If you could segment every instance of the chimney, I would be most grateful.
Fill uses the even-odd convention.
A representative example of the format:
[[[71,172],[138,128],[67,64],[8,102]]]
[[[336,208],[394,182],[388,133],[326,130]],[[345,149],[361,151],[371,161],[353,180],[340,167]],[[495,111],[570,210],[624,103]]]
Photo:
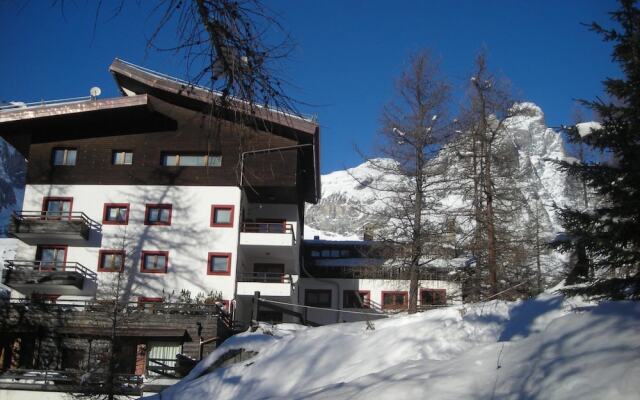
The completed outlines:
[[[320,236],[318,235],[314,235],[313,241],[314,240],[319,240],[320,238]]]

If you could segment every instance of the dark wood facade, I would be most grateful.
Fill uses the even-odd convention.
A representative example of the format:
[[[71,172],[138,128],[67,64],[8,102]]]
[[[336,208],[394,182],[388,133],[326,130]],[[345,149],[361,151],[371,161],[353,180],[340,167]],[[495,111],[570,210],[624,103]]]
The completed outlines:
[[[280,147],[296,145],[291,139],[248,131],[238,132],[238,128],[229,123],[221,124],[220,129],[208,129],[190,121],[185,112],[177,130],[137,134],[113,134],[108,136],[96,137],[90,132],[83,137],[32,144],[29,153],[29,166],[26,180],[28,184],[64,184],[140,185],[237,186],[239,182],[241,152],[275,146]],[[295,150],[266,155],[272,160],[265,160],[265,155],[248,156],[244,175],[257,186],[278,186],[294,188],[297,183],[297,153]],[[218,167],[173,167],[161,165],[163,153],[176,152],[198,154],[203,153],[203,149],[208,149],[209,154],[222,156],[222,165]],[[76,166],[53,166],[52,161],[53,150],[58,148],[71,148],[77,150]],[[133,152],[133,165],[112,165],[113,150],[125,150]]]

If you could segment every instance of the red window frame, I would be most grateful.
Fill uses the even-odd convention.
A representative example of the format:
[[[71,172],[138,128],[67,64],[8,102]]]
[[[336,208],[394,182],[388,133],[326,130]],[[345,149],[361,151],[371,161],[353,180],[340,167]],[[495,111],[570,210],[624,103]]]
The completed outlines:
[[[162,297],[152,297],[138,296],[138,303],[161,303],[164,301]]]
[[[333,294],[331,289],[305,289],[305,305],[316,307],[331,308],[333,299]],[[311,294],[318,294],[321,293],[329,293],[329,301],[328,305],[318,303],[310,304],[309,305],[308,299],[308,295]]]
[[[43,294],[34,292],[30,296],[30,298],[33,302],[49,304],[56,304],[57,300],[61,295],[59,294]]]
[[[408,292],[406,291],[382,291],[381,294],[381,305],[382,309],[391,310],[397,310],[404,309],[408,308]],[[395,305],[389,306],[385,305],[384,299],[386,295],[403,295],[404,299],[403,304],[399,305],[393,304]]]
[[[43,248],[64,249],[64,257],[63,264],[59,270],[64,271],[67,263],[68,245],[56,245],[45,244],[41,245],[37,245],[36,250],[36,260],[41,261],[41,256]],[[42,264],[39,264],[39,269],[43,271],[57,271],[58,269],[54,267],[50,268],[42,268]]]
[[[446,305],[447,303],[446,293],[446,289],[434,289],[426,288],[420,290],[420,305]],[[428,292],[433,293],[432,298],[441,300],[441,302],[439,301],[429,303],[425,303],[424,298],[424,293]]]
[[[156,225],[167,226],[171,225],[172,217],[172,204],[165,203],[161,204],[145,204],[145,216],[144,225]],[[169,209],[169,216],[167,222],[161,221],[154,221],[156,222],[149,221],[149,216],[150,210],[155,208],[162,209]]]
[[[167,273],[168,268],[169,256],[169,251],[142,251],[141,257],[140,268],[140,273]],[[160,270],[148,269],[145,268],[145,255],[160,255],[165,256],[165,261],[164,270]]]
[[[125,254],[125,250],[99,250],[99,254],[97,272],[121,272],[124,270]],[[122,257],[122,264],[119,270],[106,268],[103,265],[103,255],[109,255],[112,254],[120,254]]]
[[[231,263],[232,253],[213,252],[209,252],[207,259],[207,275],[220,275],[227,276],[231,274]],[[227,267],[226,271],[222,272],[215,272],[211,270],[211,261],[213,257],[227,257]]]
[[[103,209],[103,214],[102,225],[128,225],[129,218],[130,212],[130,203],[105,203]],[[109,208],[126,208],[126,217],[124,221],[113,221],[107,220],[108,212]]]
[[[49,201],[68,201],[70,202],[69,211],[69,215],[64,218],[70,219],[73,211],[73,197],[50,196],[45,196],[44,198],[43,196],[42,209],[42,215],[47,218],[51,218],[47,215],[47,208]],[[64,217],[61,214],[60,218]]]
[[[211,210],[210,227],[233,227],[234,219],[234,205],[211,205]],[[215,223],[215,212],[220,209],[221,210],[230,210],[230,223]]]
[[[370,308],[371,300],[370,295],[370,291],[356,290],[343,290],[343,308],[361,308],[366,309]],[[363,304],[362,307],[348,307],[346,303],[345,305],[345,300],[348,292],[353,292],[359,294],[363,301],[362,300]]]

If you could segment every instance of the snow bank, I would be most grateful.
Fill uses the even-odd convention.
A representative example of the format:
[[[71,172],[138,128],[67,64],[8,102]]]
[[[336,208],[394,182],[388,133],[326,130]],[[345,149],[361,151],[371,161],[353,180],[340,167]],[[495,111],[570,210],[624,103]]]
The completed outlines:
[[[451,399],[508,399],[513,398],[540,399],[601,398],[614,399],[637,398],[640,388],[640,304],[632,302],[607,303],[596,306],[548,294],[529,301],[511,303],[496,301],[483,304],[460,306],[375,321],[371,330],[366,323],[341,324],[309,329],[273,328],[239,335],[229,340],[197,366],[189,376],[162,393],[162,399],[310,399],[426,398]],[[230,350],[239,348],[259,352],[254,358],[201,375],[218,358]]]

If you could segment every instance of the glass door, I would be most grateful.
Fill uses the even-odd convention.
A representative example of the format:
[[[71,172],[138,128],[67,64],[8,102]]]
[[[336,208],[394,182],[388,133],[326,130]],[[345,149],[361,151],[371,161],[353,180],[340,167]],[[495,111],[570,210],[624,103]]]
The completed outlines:
[[[64,270],[66,258],[66,252],[67,248],[63,246],[38,246],[37,253],[37,258],[40,269],[49,270]]]
[[[52,198],[45,200],[45,205],[44,210],[47,218],[58,219],[62,217],[71,218],[72,203],[72,199],[62,199]]]

